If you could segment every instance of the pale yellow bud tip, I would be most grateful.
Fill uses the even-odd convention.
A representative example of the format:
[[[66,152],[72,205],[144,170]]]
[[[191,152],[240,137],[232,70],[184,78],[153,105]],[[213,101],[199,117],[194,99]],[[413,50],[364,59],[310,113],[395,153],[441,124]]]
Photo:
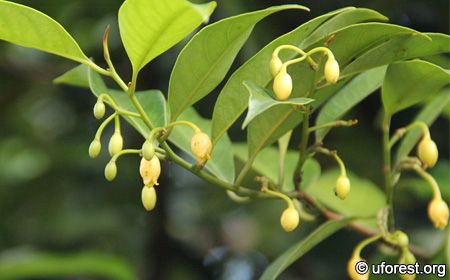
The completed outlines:
[[[368,280],[369,278],[369,273],[363,274],[362,275],[360,274],[356,271],[356,267],[359,262],[366,261],[361,258],[362,257],[356,256],[352,256],[352,258],[348,261],[347,266],[347,272],[351,280]]]
[[[277,99],[282,101],[288,99],[292,92],[293,87],[292,80],[291,76],[287,73],[286,68],[282,68],[278,74],[276,76],[273,83],[273,90]]]
[[[436,228],[440,229],[444,229],[447,226],[449,217],[449,209],[447,203],[440,198],[433,198],[429,204],[428,207],[428,215],[430,219]]]
[[[334,84],[338,81],[340,73],[340,70],[339,65],[335,58],[333,57],[329,57],[325,65],[324,74],[326,79],[328,83]]]
[[[120,133],[119,132],[115,132],[111,138],[109,142],[108,150],[109,150],[110,155],[113,156],[123,150],[123,139]]]
[[[283,64],[281,60],[276,56],[273,56],[270,63],[270,70],[273,77],[277,77],[275,76],[280,72],[280,68],[281,70]]]
[[[285,209],[282,215],[280,220],[282,227],[286,232],[290,232],[297,228],[299,224],[299,214],[297,210],[294,208],[290,207],[286,209]]]
[[[161,168],[159,159],[157,156],[153,156],[153,158],[149,161],[144,158],[141,159],[140,168],[139,170],[145,186],[149,186],[158,185],[158,180],[161,173]]]
[[[346,175],[343,175],[339,176],[336,182],[335,193],[340,199],[344,200],[348,195],[350,191],[351,187],[350,181],[348,177]]]
[[[428,167],[433,167],[436,163],[438,159],[438,150],[436,145],[434,141],[428,137],[424,137],[420,142],[418,146],[418,150],[417,151],[419,159]]]
[[[191,142],[191,149],[199,164],[203,164],[208,160],[211,158],[212,144],[212,143],[208,135],[202,132],[198,132],[192,137]]]
[[[152,185],[152,187],[144,186],[141,193],[141,197],[142,203],[144,207],[147,211],[150,211],[154,209],[156,204],[157,198],[155,189]]]

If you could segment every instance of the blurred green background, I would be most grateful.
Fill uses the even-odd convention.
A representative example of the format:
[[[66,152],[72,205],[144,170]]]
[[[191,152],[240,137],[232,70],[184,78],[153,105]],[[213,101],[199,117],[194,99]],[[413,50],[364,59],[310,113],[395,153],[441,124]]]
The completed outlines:
[[[146,214],[140,203],[141,181],[138,172],[139,160],[131,157],[120,161],[118,178],[111,184],[103,179],[103,170],[107,157],[90,160],[86,151],[98,125],[91,112],[96,99],[86,90],[53,85],[51,80],[76,65],[59,58],[0,42],[0,279],[110,279],[255,279],[274,258],[317,225],[304,223],[294,234],[285,234],[277,223],[284,204],[278,201],[258,201],[243,206],[232,203],[222,189],[210,186],[174,165],[164,164],[156,210]],[[259,24],[234,65],[234,70],[272,39],[325,12],[350,5],[376,9],[390,18],[391,22],[423,31],[448,33],[449,2],[444,0],[345,1],[341,0],[270,1],[266,0],[220,0],[212,21],[240,13],[284,3],[299,3],[311,8],[311,13],[285,12],[273,16]],[[123,1],[116,0],[64,1],[49,0],[45,1],[14,1],[39,9],[62,23],[79,42],[85,53],[92,55],[102,66],[101,39],[105,26],[111,23],[110,49],[118,70],[127,80],[130,75],[130,65],[120,42],[116,19],[117,11]],[[378,125],[380,102],[379,94],[374,94],[346,117],[360,119],[360,125],[350,129],[339,129],[330,134],[326,145],[338,149],[351,170],[381,186],[380,135]],[[426,217],[426,205],[430,195],[425,185],[414,176],[406,176],[396,198],[398,222],[435,262],[444,262],[443,240],[448,233],[434,230]],[[345,279],[345,266],[354,246],[361,238],[358,234],[344,230],[317,247],[283,274],[282,279]],[[166,92],[170,72],[182,43],[151,63],[140,76],[139,89],[158,88]],[[440,149],[441,162],[434,172],[448,200],[449,176],[449,115],[438,118],[431,131]],[[217,96],[217,90],[195,106],[203,116],[210,117],[212,104]],[[142,142],[140,136],[127,126],[124,132],[127,147],[138,147]],[[404,125],[412,118],[419,108],[403,112],[394,121],[394,127]],[[233,140],[245,140],[245,134],[238,125],[229,132]],[[382,250],[372,249],[371,259],[380,259]],[[331,163],[321,158],[324,169]]]

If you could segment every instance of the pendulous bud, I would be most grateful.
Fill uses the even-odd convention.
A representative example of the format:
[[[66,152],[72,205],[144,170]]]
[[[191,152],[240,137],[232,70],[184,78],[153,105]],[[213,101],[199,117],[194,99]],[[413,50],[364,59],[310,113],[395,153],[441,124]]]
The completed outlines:
[[[416,263],[416,259],[414,255],[407,249],[406,250],[402,250],[402,252],[401,256],[399,260],[399,264],[412,265],[413,265]],[[400,278],[403,280],[413,280],[416,278],[416,274],[399,274]]]
[[[449,217],[449,210],[448,206],[446,202],[442,200],[443,199],[439,197],[437,198],[433,198],[429,204],[428,207],[428,215],[430,220],[431,220],[435,227],[442,230],[443,229],[447,226]]]
[[[282,67],[282,68],[276,76],[275,76],[273,84],[273,90],[275,94],[277,99],[282,101],[288,99],[292,92],[293,87],[292,80],[291,76],[288,74],[285,67]]]
[[[272,58],[270,62],[270,70],[273,77],[276,77],[278,73],[279,73],[281,69],[283,64],[279,57],[275,56],[272,56]]]
[[[111,156],[113,156],[123,150],[123,139],[120,133],[116,131],[111,138],[109,142],[109,152]]]
[[[159,159],[157,156],[153,156],[153,158],[149,161],[144,158],[141,159],[140,168],[140,174],[143,180],[144,185],[146,186],[150,186],[159,185],[158,182],[159,177],[161,173],[161,168]]]
[[[294,208],[292,207],[288,207],[290,208],[285,209],[281,216],[280,221],[282,227],[286,232],[290,232],[297,228],[299,224],[299,215],[298,211]]]
[[[155,153],[155,149],[153,144],[150,140],[146,140],[143,145],[142,148],[143,159],[144,157],[146,160],[150,160],[154,157]]]
[[[345,175],[340,175],[337,180],[336,182],[335,193],[340,199],[344,200],[348,195],[350,191],[351,187],[350,181],[348,177]]]
[[[117,174],[117,166],[115,162],[114,161],[110,161],[106,166],[105,169],[104,174],[105,172],[105,178],[109,181],[113,181],[115,178]]]
[[[101,143],[98,139],[94,139],[91,143],[89,147],[89,155],[91,158],[95,158],[100,154],[101,150]]]
[[[154,209],[157,201],[157,197],[155,189],[153,186],[144,186],[141,193],[141,197],[142,203],[144,207],[147,211],[150,211]]]
[[[203,164],[208,160],[211,158],[212,144],[212,143],[208,135],[202,132],[198,132],[192,137],[191,142],[191,149],[199,164]]]
[[[423,137],[418,146],[418,150],[417,151],[419,159],[428,167],[433,167],[436,163],[438,159],[438,150],[436,145],[434,141],[428,137]]]
[[[94,115],[96,119],[100,119],[104,117],[106,108],[104,102],[102,100],[98,99],[94,107],[93,112]]]
[[[324,72],[325,78],[329,84],[334,84],[338,81],[340,73],[340,70],[339,65],[337,61],[334,57],[329,57],[325,65]]]
[[[356,267],[359,262],[364,261],[359,255],[355,255],[348,261],[347,266],[347,272],[351,280],[368,280],[369,278],[369,273],[363,274],[362,275],[360,274],[356,271]]]

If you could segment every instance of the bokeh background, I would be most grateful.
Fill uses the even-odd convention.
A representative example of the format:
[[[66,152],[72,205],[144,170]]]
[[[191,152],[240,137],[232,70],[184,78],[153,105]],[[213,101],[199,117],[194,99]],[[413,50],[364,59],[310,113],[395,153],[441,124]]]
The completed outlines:
[[[293,234],[285,234],[277,222],[284,205],[280,202],[257,201],[243,206],[232,203],[221,188],[210,186],[174,165],[164,165],[156,210],[149,214],[144,211],[140,202],[141,182],[137,171],[139,162],[136,158],[121,159],[118,179],[109,184],[102,177],[106,156],[96,160],[89,160],[87,149],[98,125],[91,112],[96,99],[86,90],[53,85],[51,80],[76,65],[60,58],[0,42],[0,278],[41,279],[256,279],[271,260],[309,232],[316,224],[305,224]],[[240,13],[284,3],[299,3],[311,8],[311,13],[286,12],[272,16],[259,24],[234,65],[234,69],[276,37],[325,12],[348,6],[373,8],[388,16],[392,22],[422,31],[449,33],[449,3],[445,0],[372,0],[368,1],[320,0],[291,1],[245,0],[219,0],[212,21]],[[78,41],[86,53],[102,62],[101,39],[106,24],[112,24],[110,48],[119,72],[127,79],[130,75],[130,65],[120,42],[116,16],[122,0],[63,1],[59,0],[33,1],[15,1],[39,9],[61,22]],[[381,186],[380,132],[378,128],[380,101],[379,94],[373,94],[347,116],[360,119],[360,125],[351,129],[336,130],[328,137],[328,146],[337,148],[351,170]],[[427,187],[413,176],[406,176],[397,199],[397,218],[399,223],[435,262],[444,262],[446,252],[441,246],[448,233],[433,230],[426,218],[426,205],[430,194],[423,191]],[[353,247],[362,238],[358,234],[343,230],[317,247],[283,274],[282,279],[345,279],[345,265]],[[181,43],[146,67],[139,81],[139,89],[158,88],[166,92],[170,72],[178,53],[185,43]],[[449,115],[442,115],[432,127],[432,134],[441,150],[441,161],[434,174],[449,198]],[[212,105],[217,95],[217,90],[195,106],[203,116],[210,118]],[[129,126],[124,133],[127,146],[139,146],[143,140]],[[417,112],[416,108],[407,111],[394,120],[394,126],[404,125]],[[371,248],[370,259],[385,258],[386,248]],[[237,141],[245,139],[245,133],[237,126],[230,131],[231,138]],[[448,58],[440,62],[448,66]],[[322,161],[325,169],[330,162]]]

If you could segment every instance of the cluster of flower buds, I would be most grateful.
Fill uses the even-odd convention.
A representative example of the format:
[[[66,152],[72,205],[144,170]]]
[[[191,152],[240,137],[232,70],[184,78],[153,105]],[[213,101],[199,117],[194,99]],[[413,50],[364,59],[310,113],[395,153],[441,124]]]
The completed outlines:
[[[270,72],[274,78],[273,85],[273,90],[277,99],[282,101],[288,99],[292,93],[293,87],[292,79],[287,70],[288,66],[302,61],[306,59],[315,64],[310,56],[317,52],[324,52],[328,58],[324,66],[324,76],[327,82],[331,84],[334,84],[338,81],[340,73],[340,67],[332,52],[327,48],[319,47],[312,50],[307,53],[297,47],[289,45],[283,45],[277,48],[276,48],[272,55],[272,58],[270,62]],[[288,49],[293,50],[302,55],[300,58],[294,59],[283,63],[279,56],[279,52],[284,49]]]

